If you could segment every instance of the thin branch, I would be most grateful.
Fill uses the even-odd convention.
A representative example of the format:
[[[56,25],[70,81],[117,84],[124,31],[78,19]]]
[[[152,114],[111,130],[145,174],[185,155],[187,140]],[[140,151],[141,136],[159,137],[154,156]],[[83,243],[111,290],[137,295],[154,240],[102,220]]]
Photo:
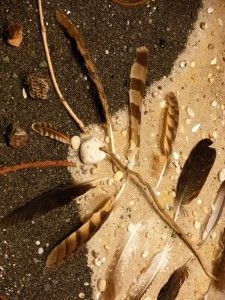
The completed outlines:
[[[35,168],[52,167],[75,167],[78,165],[74,162],[71,162],[63,160],[54,161],[48,160],[46,161],[28,162],[19,164],[17,165],[9,166],[5,166],[0,168],[0,175],[4,175],[8,173],[16,172],[20,170]]]
[[[52,63],[48,46],[47,36],[46,32],[46,28],[44,23],[44,19],[41,0],[38,0],[38,6],[39,14],[41,29],[42,36],[44,47],[46,57],[52,81],[55,89],[61,102],[62,103],[69,114],[73,119],[79,127],[83,132],[87,132],[87,128],[85,127],[83,123],[73,111],[64,97],[61,92],[56,79],[54,72]]]
[[[144,5],[145,4],[149,2],[149,0],[140,0],[131,2],[119,0],[112,0],[113,3],[123,7],[126,8],[131,8]]]
[[[151,197],[148,196],[148,199],[149,203],[161,218],[170,228],[176,232],[176,233],[193,253],[200,264],[203,270],[208,277],[214,280],[216,280],[215,276],[213,275],[208,271],[206,266],[197,249],[195,249],[192,243],[186,238],[186,234],[183,231],[166,212],[159,202],[157,197],[150,185],[150,184],[143,179],[140,174],[136,172],[131,170],[122,164],[118,158],[112,153],[111,153],[104,148],[102,150],[106,152],[111,158],[114,162],[116,162],[120,169],[124,171],[129,175],[136,178],[148,191],[150,193]]]

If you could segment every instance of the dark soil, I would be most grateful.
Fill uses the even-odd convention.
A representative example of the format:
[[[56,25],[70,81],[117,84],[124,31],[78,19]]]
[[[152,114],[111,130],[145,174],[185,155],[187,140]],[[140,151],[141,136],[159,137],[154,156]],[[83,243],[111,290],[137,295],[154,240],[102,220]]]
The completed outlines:
[[[148,85],[164,76],[169,74],[174,61],[184,48],[201,4],[201,0],[157,0],[140,8],[124,9],[113,4],[108,0],[60,0],[58,1],[43,1],[50,48],[58,80],[65,96],[75,111],[86,124],[99,122],[101,109],[98,99],[74,43],[70,41],[55,20],[55,10],[60,9],[65,12],[70,11],[70,18],[77,24],[98,69],[109,100],[112,113],[127,104],[127,81],[131,64],[135,54],[135,48],[145,44],[150,50]],[[22,95],[22,83],[25,76],[36,71],[48,73],[48,69],[39,66],[45,59],[40,31],[36,1],[27,1],[5,0],[0,5],[0,17],[2,28],[9,21],[15,21],[23,24],[24,38],[21,48],[12,48],[2,40],[0,51],[0,88],[1,92],[0,103],[0,165],[10,165],[23,162],[50,159],[66,159],[67,149],[64,145],[38,135],[31,130],[31,123],[38,121],[49,121],[65,132],[71,134],[79,134],[79,130],[64,110],[53,89],[48,101],[24,99]],[[75,202],[64,208],[54,210],[47,215],[6,230],[0,228],[0,292],[9,295],[9,299],[35,300],[44,299],[79,299],[79,293],[85,293],[85,299],[91,299],[91,290],[90,283],[91,273],[87,266],[86,249],[82,249],[79,253],[62,265],[52,270],[45,269],[45,260],[49,251],[55,244],[81,224]],[[65,168],[48,168],[20,172],[0,177],[1,186],[0,217],[4,216],[42,192],[70,179],[70,175]],[[29,132],[29,143],[24,150],[15,150],[7,146],[5,142],[6,127],[11,123],[18,124]],[[37,252],[39,247],[44,247],[44,252],[41,256]],[[5,62],[5,57],[9,57],[9,63]],[[35,241],[40,241],[41,245],[36,245]]]

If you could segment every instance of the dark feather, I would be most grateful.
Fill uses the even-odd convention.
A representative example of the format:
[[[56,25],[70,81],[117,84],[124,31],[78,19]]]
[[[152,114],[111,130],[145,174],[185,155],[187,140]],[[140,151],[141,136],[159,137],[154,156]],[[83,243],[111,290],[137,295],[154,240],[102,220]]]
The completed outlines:
[[[186,162],[185,163],[181,173],[179,177],[177,186],[176,191],[176,201],[182,205],[190,203],[192,200],[198,196],[206,180],[215,160],[216,156],[216,149],[209,147],[213,142],[209,139],[203,139],[193,148]]]
[[[35,216],[43,215],[47,213],[54,208],[61,207],[70,203],[73,199],[82,195],[93,187],[91,184],[84,184],[76,185],[73,183],[65,183],[67,184],[62,184],[52,189],[47,191],[31,200],[30,202],[23,206],[17,209],[5,217],[0,221],[0,227],[9,227],[19,223],[24,222],[31,219]]]
[[[225,293],[225,227],[224,230],[221,236],[220,242],[222,249],[222,250],[216,263],[214,269],[214,274],[217,278],[217,281],[214,281],[214,286],[215,284],[216,289],[224,293]]]
[[[185,265],[177,269],[172,273],[167,282],[161,289],[158,295],[157,300],[175,300],[178,294],[181,287],[184,282],[188,277],[188,269],[186,265],[185,263]]]

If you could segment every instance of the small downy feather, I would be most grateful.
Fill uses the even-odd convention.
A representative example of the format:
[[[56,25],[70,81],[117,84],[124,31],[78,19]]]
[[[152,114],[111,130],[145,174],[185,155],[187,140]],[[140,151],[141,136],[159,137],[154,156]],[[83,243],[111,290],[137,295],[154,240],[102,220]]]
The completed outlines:
[[[65,144],[70,144],[71,138],[63,133],[57,130],[53,125],[46,122],[40,122],[36,123],[33,123],[32,125],[32,129],[36,132],[43,136],[49,137],[50,138],[61,142]]]
[[[217,278],[217,281],[214,281],[214,285],[218,291],[224,293],[224,299],[225,297],[225,227],[224,230],[222,234],[220,239],[220,243],[222,248],[221,252],[217,261],[214,268],[214,274]]]
[[[175,199],[177,210],[175,214],[174,220],[176,220],[181,206],[187,204],[189,204],[192,200],[198,196],[205,182],[214,163],[216,156],[216,149],[209,147],[213,142],[209,139],[202,139],[192,150],[188,158],[185,163],[181,173],[179,177],[176,189],[176,199]]]
[[[161,288],[157,298],[157,300],[175,300],[178,294],[180,289],[184,282],[188,277],[189,273],[188,272],[188,268],[185,263],[185,265],[182,266],[174,271],[169,278],[165,285]]]
[[[154,257],[149,267],[142,270],[140,275],[136,283],[133,284],[130,288],[128,292],[128,299],[131,300],[140,300],[146,292],[149,287],[154,279],[158,273],[164,269],[168,263],[169,259],[169,253],[171,249],[171,245],[167,243],[163,250]]]
[[[217,194],[214,205],[214,209],[213,209],[209,218],[206,226],[202,236],[202,240],[200,243],[200,244],[204,243],[210,234],[217,224],[219,220],[223,210],[225,202],[225,180],[221,185],[217,193]]]
[[[132,231],[128,231],[128,232],[116,251],[112,264],[109,267],[107,276],[107,285],[106,290],[103,296],[102,300],[114,300],[119,293],[122,285],[123,279],[123,275],[127,267],[130,263],[136,249],[139,245],[138,242],[139,240],[138,233],[142,230],[143,226],[141,223],[137,223],[132,227]]]
[[[35,216],[45,215],[46,214],[53,209],[69,204],[73,199],[78,197],[84,194],[93,187],[90,183],[77,185],[73,183],[69,182],[70,183],[62,184],[54,188],[47,191],[31,200],[30,202],[23,206],[17,209],[2,219],[0,221],[0,226],[5,228],[27,221],[31,219]]]
[[[84,244],[90,240],[92,236],[96,233],[106,220],[115,205],[115,198],[110,198],[101,209],[94,213],[87,222],[86,222],[77,230],[71,234],[59,244],[52,249],[47,258],[46,265],[48,267],[54,267],[61,264],[67,259],[76,253]]]
[[[173,92],[171,92],[166,95],[166,105],[164,117],[163,128],[161,137],[160,142],[160,149],[162,154],[166,159],[156,186],[156,190],[157,190],[168,167],[170,162],[170,159],[174,142],[176,137],[179,119],[179,110],[177,98]]]

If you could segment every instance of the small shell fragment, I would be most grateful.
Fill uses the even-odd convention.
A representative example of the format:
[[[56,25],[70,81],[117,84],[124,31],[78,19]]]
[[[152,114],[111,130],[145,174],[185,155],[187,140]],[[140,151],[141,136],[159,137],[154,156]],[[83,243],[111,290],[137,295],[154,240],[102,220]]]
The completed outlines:
[[[192,129],[192,132],[195,133],[200,129],[200,123],[196,124]]]

